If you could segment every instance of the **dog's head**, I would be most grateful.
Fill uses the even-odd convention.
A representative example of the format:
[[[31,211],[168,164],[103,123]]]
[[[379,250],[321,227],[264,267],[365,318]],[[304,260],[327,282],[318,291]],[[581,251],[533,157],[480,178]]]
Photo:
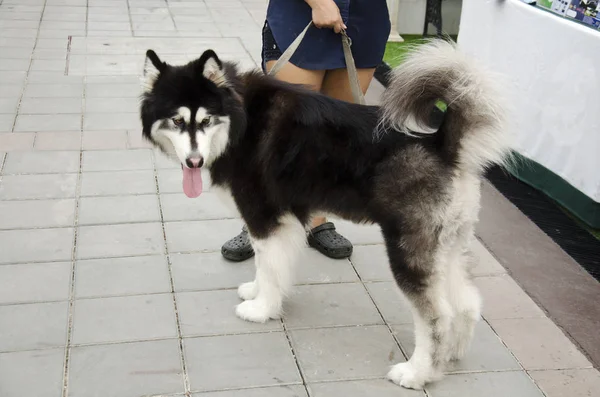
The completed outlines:
[[[202,186],[200,169],[204,166],[210,166],[227,148],[230,143],[237,140],[242,132],[244,123],[239,96],[235,90],[235,69],[232,65],[224,64],[212,50],[207,50],[197,59],[181,66],[174,66],[160,60],[155,51],[147,50],[142,82],[144,92],[142,97],[141,114],[144,136],[155,146],[168,156],[181,164],[184,178],[184,191],[188,196],[195,197],[200,194]]]

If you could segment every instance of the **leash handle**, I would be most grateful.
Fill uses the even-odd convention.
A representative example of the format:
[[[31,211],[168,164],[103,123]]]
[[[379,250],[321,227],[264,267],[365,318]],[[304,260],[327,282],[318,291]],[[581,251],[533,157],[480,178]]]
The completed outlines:
[[[366,104],[359,81],[357,71],[351,49],[352,42],[350,38],[344,30],[341,31],[344,56],[347,68],[350,85],[353,97],[355,102],[362,105]],[[313,24],[312,20],[289,46],[267,74],[274,77],[291,58],[298,48],[305,36],[308,30]]]

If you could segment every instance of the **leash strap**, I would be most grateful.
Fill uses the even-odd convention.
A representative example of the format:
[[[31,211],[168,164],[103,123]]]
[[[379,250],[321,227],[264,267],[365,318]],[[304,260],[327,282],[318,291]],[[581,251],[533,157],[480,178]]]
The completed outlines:
[[[347,68],[352,94],[355,102],[362,105],[366,104],[358,78],[358,75],[351,50],[351,40],[347,35],[345,31],[342,31],[342,40],[344,56]],[[276,62],[267,75],[275,76],[281,69],[291,58],[298,48],[305,36],[307,31],[313,25],[312,20],[290,45],[282,55]]]

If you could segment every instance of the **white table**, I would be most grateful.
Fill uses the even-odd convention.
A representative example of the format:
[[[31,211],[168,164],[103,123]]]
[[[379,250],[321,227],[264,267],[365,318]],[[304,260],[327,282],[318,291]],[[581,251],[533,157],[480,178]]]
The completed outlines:
[[[559,176],[596,203],[600,203],[600,32],[516,0],[464,0],[458,42],[463,51],[477,58],[493,70],[507,75],[513,84],[511,91],[514,102],[514,124],[517,135],[517,151],[524,156],[540,164]]]

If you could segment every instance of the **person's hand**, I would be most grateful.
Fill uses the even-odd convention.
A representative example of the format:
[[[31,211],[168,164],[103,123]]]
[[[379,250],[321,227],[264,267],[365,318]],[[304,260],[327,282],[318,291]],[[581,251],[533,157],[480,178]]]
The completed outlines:
[[[336,33],[340,33],[341,31],[346,29],[346,25],[343,22],[339,9],[333,0],[306,0],[312,9],[312,20],[315,26],[319,28],[332,28]]]

